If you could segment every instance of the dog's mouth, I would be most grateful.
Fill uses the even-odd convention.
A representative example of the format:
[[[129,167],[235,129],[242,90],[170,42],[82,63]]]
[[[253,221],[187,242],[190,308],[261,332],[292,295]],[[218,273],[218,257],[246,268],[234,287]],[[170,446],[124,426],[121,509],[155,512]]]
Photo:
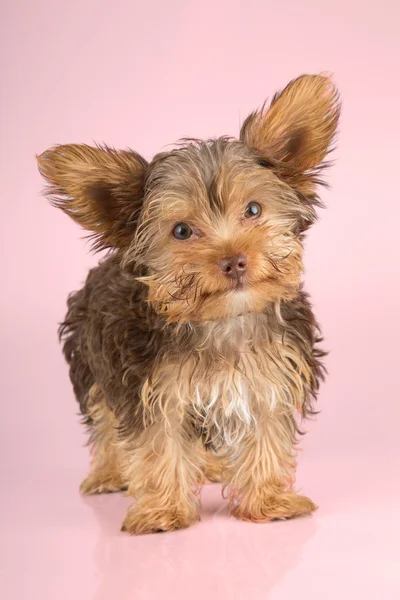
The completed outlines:
[[[239,278],[232,280],[231,289],[235,291],[239,291],[245,289],[246,287],[250,287],[250,285],[248,282],[247,283],[243,277],[239,277]]]
[[[183,301],[189,304],[195,304],[204,302],[208,299],[213,298],[217,300],[229,295],[249,292],[266,283],[272,278],[266,277],[256,280],[248,280],[250,279],[244,276],[238,278],[227,281],[224,286],[213,290],[202,289],[202,285],[193,286],[189,285],[186,289],[172,290],[167,290],[169,301],[162,300],[160,301],[164,304]]]
[[[270,280],[266,277],[256,281],[249,281],[244,278],[240,278],[236,280],[232,280],[229,285],[229,287],[225,287],[211,292],[203,291],[198,294],[197,298],[204,300],[211,297],[216,298],[221,298],[227,295],[232,293],[249,292],[249,293],[260,285],[264,284]]]

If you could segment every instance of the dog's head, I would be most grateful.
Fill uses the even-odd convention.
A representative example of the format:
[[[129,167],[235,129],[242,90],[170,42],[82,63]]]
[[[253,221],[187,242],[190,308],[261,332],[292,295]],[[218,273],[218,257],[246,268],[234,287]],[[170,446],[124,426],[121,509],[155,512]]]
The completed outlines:
[[[241,129],[239,140],[224,137],[209,141],[186,140],[174,150],[157,155],[149,164],[135,152],[80,145],[64,145],[53,148],[38,157],[40,171],[50,184],[47,192],[55,204],[96,236],[95,247],[112,248],[119,252],[124,268],[142,271],[141,281],[147,285],[149,301],[171,321],[209,320],[263,311],[269,302],[296,297],[302,268],[302,240],[304,232],[315,219],[315,206],[319,204],[316,189],[321,182],[319,176],[336,131],[340,109],[337,91],[329,78],[319,75],[299,77],[274,97],[269,106],[249,115]]]

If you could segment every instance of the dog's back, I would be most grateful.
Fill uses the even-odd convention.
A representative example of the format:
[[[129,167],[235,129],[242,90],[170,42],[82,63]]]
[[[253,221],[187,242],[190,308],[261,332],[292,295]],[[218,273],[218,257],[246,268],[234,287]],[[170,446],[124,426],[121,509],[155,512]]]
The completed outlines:
[[[68,298],[67,305],[68,309],[64,321],[60,324],[59,335],[63,345],[63,353],[70,368],[69,372],[75,395],[80,407],[80,412],[84,416],[86,423],[90,424],[91,419],[88,413],[89,392],[96,381],[91,355],[101,353],[102,346],[103,330],[106,325],[107,310],[104,310],[104,306],[107,302],[107,293],[110,288],[110,282],[118,276],[119,268],[111,256],[89,271],[85,284],[80,290],[72,293]]]
[[[127,401],[134,409],[138,385],[151,365],[155,353],[161,342],[158,338],[163,335],[163,331],[154,330],[154,324],[159,318],[148,303],[143,300],[145,286],[136,280],[136,273],[122,269],[118,257],[112,253],[96,267],[91,269],[82,289],[69,295],[67,313],[59,329],[60,338],[63,343],[63,352],[70,369],[70,378],[85,422],[90,426],[89,392],[95,383],[100,384],[105,393],[107,404],[117,412],[125,413]],[[92,405],[95,394],[90,400]]]
[[[86,284],[81,290],[72,293],[68,298],[67,304],[68,308],[66,316],[59,329],[59,336],[63,343],[63,352],[66,360],[70,368],[70,377],[76,398],[79,403],[81,413],[90,424],[90,419],[87,415],[88,411],[87,408],[90,389],[95,382],[94,376],[89,365],[87,347],[87,341],[85,338],[85,333],[88,316],[88,311],[90,295],[93,285],[90,281],[98,267],[94,270],[90,271]]]

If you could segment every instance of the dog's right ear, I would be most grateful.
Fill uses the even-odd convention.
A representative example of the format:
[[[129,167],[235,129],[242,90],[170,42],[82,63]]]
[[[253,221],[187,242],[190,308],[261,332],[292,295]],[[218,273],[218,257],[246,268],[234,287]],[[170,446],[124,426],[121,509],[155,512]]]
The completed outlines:
[[[61,209],[84,228],[92,232],[95,238],[94,249],[113,248],[111,247],[123,248],[129,245],[134,233],[136,223],[142,204],[145,173],[147,168],[147,161],[133,151],[120,151],[104,146],[93,147],[85,145],[71,145],[55,146],[37,157],[40,172],[49,184],[45,192],[53,204]]]

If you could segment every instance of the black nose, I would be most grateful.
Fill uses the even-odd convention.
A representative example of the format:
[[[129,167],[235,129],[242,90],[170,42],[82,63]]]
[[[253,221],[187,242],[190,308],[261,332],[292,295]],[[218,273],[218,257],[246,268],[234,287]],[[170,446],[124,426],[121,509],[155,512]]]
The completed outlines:
[[[222,258],[219,262],[220,269],[227,277],[231,279],[238,280],[245,272],[247,268],[247,258],[244,254],[240,253],[233,256],[229,257]]]

